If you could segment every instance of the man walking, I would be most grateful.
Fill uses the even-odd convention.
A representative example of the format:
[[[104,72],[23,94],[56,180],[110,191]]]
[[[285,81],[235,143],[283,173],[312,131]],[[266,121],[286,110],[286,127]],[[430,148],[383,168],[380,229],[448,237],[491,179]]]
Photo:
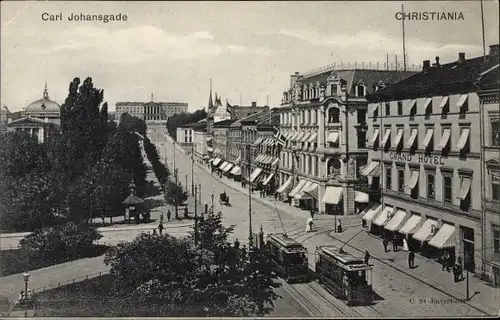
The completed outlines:
[[[398,239],[396,234],[394,234],[393,237],[393,251],[396,252],[398,251]]]
[[[384,252],[387,252],[388,241],[385,237],[383,240]]]
[[[450,256],[448,252],[446,251],[445,251],[442,257],[442,270],[443,272],[446,268],[447,273],[448,272],[450,271],[449,260],[450,260]]]
[[[369,260],[371,256],[370,255],[367,249],[365,253],[364,261],[366,265],[369,265]]]
[[[169,209],[167,212],[167,217],[169,223],[171,219],[171,212]],[[163,223],[163,220],[161,219],[160,223]]]
[[[159,231],[159,234],[162,235],[162,232],[164,227],[162,223],[160,223],[158,227]]]
[[[410,251],[408,257],[408,261],[409,269],[413,269],[414,267],[415,253],[412,251]]]

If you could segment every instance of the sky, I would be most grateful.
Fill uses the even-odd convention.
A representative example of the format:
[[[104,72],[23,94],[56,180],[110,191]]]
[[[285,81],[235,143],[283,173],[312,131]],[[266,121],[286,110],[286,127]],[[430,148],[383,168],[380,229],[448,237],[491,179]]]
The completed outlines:
[[[465,52],[467,58],[483,55],[480,1],[452,1],[383,2],[379,1],[279,2],[61,2],[1,1],[1,90],[0,103],[14,112],[25,108],[29,103],[42,97],[45,82],[48,82],[49,97],[62,105],[67,95],[69,83],[77,76],[82,80],[91,76],[95,86],[104,90],[104,98],[112,111],[117,101],[150,101],[153,92],[155,101],[175,101],[188,102],[190,112],[207,106],[211,77],[214,92],[232,104],[250,105],[253,100],[259,105],[279,106],[284,91],[289,88],[290,75],[297,71],[301,73],[334,63],[383,64],[389,53],[391,62],[396,53],[402,58],[402,26],[396,15],[403,3],[405,12],[454,12],[463,14],[464,20],[414,20],[405,22],[406,44],[409,65],[421,65],[423,60],[433,60],[439,55],[441,63],[456,61],[459,52]],[[499,43],[499,5],[497,1],[483,1],[484,9],[486,46]],[[105,23],[97,21],[67,21],[72,14],[127,14],[127,20]],[[63,14],[63,21],[42,21],[42,13]]]

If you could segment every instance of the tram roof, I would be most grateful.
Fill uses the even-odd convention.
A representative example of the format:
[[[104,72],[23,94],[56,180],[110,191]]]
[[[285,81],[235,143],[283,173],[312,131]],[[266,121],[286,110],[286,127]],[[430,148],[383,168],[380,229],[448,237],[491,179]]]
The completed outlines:
[[[317,250],[319,250],[326,255],[344,264],[363,264],[364,260],[351,254],[344,251],[340,251],[340,248],[339,248],[335,246],[319,246],[318,245]]]
[[[304,248],[302,244],[298,242],[284,234],[270,234],[269,236],[268,234],[268,239],[286,248],[290,248],[297,249]]]

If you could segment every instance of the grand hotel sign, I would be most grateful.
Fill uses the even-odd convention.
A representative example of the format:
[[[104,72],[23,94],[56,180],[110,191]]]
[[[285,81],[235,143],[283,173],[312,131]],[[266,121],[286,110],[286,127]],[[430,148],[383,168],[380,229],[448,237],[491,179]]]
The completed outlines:
[[[428,156],[421,154],[417,155],[413,155],[409,153],[402,153],[390,152],[389,154],[389,158],[393,160],[400,160],[410,162],[414,161],[425,164],[444,165],[444,164],[443,160],[441,156]]]

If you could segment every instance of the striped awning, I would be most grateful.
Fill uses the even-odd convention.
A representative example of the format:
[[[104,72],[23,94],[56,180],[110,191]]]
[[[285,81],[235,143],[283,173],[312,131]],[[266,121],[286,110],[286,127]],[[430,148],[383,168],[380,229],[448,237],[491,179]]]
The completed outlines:
[[[289,194],[290,197],[294,197],[296,194],[300,192],[305,185],[307,181],[303,179],[292,189],[292,190]]]
[[[234,175],[236,176],[241,175],[241,167],[237,166],[236,166],[231,170],[230,174]]]
[[[372,162],[368,164],[362,168],[361,169],[359,173],[363,176],[367,176],[372,174],[379,166],[379,162],[373,161]]]
[[[308,189],[314,183],[311,181],[306,181],[306,182],[302,188],[294,195],[294,198],[298,199],[302,199],[305,194],[304,195],[304,190]]]
[[[366,212],[362,218],[364,220],[369,222],[373,220],[382,209],[382,205],[379,203],[374,203],[370,209]]]
[[[229,170],[233,168],[234,165],[232,163],[228,163],[228,165],[226,165],[222,171],[224,172],[228,172]]]
[[[273,177],[274,175],[274,173],[272,173],[264,180],[263,184],[264,186],[268,184]]]
[[[323,203],[330,204],[338,205],[340,202],[342,198],[342,188],[340,187],[327,186],[324,194],[322,200]]]
[[[261,143],[263,139],[262,138],[258,138],[254,143],[254,145],[257,145]]]
[[[435,235],[430,239],[429,244],[430,245],[439,249],[446,248],[455,247],[455,233],[456,229],[454,225],[449,225],[451,224],[444,223],[439,229]]]
[[[252,173],[250,176],[250,183],[254,182],[257,177],[261,174],[262,170],[261,168],[256,168]]]
[[[215,158],[212,163],[215,167],[216,166],[221,162],[221,159],[219,158]]]
[[[241,160],[241,156],[237,156],[239,157],[234,161],[236,162],[240,162]]]
[[[309,132],[305,132],[305,134],[301,137],[300,142],[307,142],[309,137],[310,137],[311,133]]]
[[[415,233],[413,236],[414,239],[421,241],[426,241],[431,237],[433,236],[432,231],[437,228],[438,224],[437,220],[431,219],[427,219],[419,229]]]
[[[272,166],[278,165],[280,159],[279,158],[275,158],[271,165]]]
[[[311,143],[312,142],[316,142],[317,138],[317,134],[318,136],[317,132],[313,132],[309,137],[307,141],[307,142]]]
[[[228,162],[226,161],[224,161],[218,168],[222,170],[227,164],[228,166]]]
[[[289,190],[289,189],[292,185],[292,182],[293,178],[291,175],[277,190],[278,193],[283,193]]]
[[[318,199],[319,197],[318,192],[319,186],[317,183],[313,183],[307,188],[308,189],[304,188],[303,192],[308,195],[312,197],[313,198]]]

